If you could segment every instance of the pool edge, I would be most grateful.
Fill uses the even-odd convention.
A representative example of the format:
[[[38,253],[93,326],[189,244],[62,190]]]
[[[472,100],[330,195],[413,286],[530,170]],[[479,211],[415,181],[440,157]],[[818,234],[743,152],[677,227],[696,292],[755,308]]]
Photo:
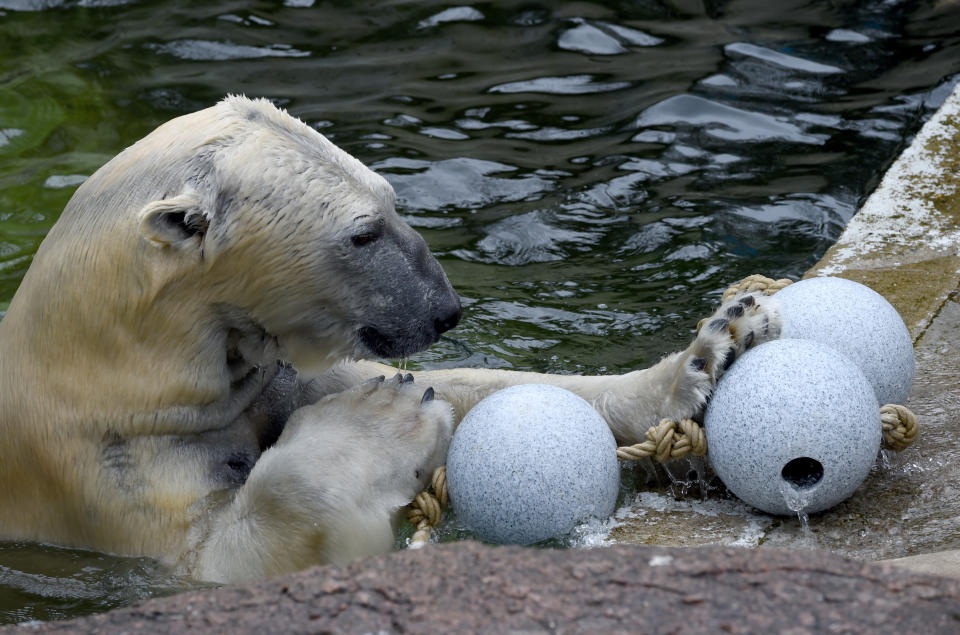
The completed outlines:
[[[915,343],[919,340],[950,296],[960,287],[960,82],[945,101],[886,172],[878,186],[851,220],[837,241],[804,277],[832,275],[851,279],[871,287],[889,300],[901,314]]]

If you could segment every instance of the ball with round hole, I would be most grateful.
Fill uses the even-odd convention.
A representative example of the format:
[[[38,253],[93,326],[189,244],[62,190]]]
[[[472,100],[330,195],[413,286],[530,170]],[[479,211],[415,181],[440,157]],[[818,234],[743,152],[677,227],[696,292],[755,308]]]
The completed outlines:
[[[782,337],[813,340],[837,349],[856,362],[873,387],[879,404],[903,404],[907,399],[914,376],[913,343],[905,324],[896,310],[885,298],[868,287],[850,280],[834,277],[818,277],[800,281],[784,288],[773,296],[783,320]]]
[[[469,411],[455,431],[447,457],[447,486],[452,506],[458,519],[479,539],[500,544],[531,544],[567,533],[578,523],[591,517],[606,518],[613,512],[619,487],[619,469],[616,457],[616,442],[605,421],[591,405],[572,392],[548,385],[529,384],[509,387],[486,397]]]
[[[721,379],[705,413],[704,421],[710,464],[729,490],[743,501],[767,513],[784,515],[799,511],[810,513],[826,510],[849,497],[863,482],[877,457],[882,435],[879,407],[872,386],[856,364],[840,352],[815,341],[783,339],[764,343],[741,356]]]

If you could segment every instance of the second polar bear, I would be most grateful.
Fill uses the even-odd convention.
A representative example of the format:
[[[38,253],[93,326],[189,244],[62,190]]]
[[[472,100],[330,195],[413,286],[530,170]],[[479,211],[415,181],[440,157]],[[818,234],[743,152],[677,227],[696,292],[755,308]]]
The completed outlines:
[[[538,382],[567,387],[596,406],[621,443],[636,442],[659,419],[697,416],[723,370],[747,347],[779,335],[779,321],[759,298],[747,295],[722,306],[686,350],[666,357],[650,369],[612,376],[566,376],[479,369],[425,371],[385,380],[395,370],[362,358],[397,357],[423,350],[460,319],[460,301],[421,237],[398,218],[389,184],[303,123],[262,100],[231,97],[208,109],[169,121],[110,161],[79,188],[42,244],[0,327],[0,538],[35,540],[129,555],[151,556],[197,578],[227,582],[266,576],[324,562],[340,562],[391,548],[395,512],[409,502],[444,457],[454,423],[479,399],[510,384]]]

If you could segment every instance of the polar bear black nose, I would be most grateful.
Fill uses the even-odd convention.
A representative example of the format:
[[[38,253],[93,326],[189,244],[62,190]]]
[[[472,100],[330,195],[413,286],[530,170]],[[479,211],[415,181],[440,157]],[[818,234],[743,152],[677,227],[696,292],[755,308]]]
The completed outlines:
[[[438,318],[434,320],[434,327],[437,335],[438,335],[451,329],[460,321],[462,310],[458,301],[454,311],[442,318]]]

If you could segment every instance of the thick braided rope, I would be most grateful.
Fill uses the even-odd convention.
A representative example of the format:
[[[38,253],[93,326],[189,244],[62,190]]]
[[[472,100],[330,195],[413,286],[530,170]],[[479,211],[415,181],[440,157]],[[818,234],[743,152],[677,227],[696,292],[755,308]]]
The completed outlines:
[[[621,461],[637,461],[648,457],[660,462],[676,460],[689,456],[705,456],[707,452],[706,436],[702,427],[693,420],[685,419],[678,421],[665,418],[645,432],[645,442],[629,446],[617,447],[617,458]],[[417,495],[408,511],[407,520],[417,528],[410,541],[409,548],[419,548],[429,543],[433,527],[441,521],[443,509],[450,502],[446,485],[446,468],[442,465],[433,472],[429,489]],[[899,452],[910,446],[918,436],[918,423],[915,414],[903,405],[887,404],[880,409],[883,440],[886,448]]]
[[[794,282],[785,278],[777,280],[772,279],[759,274],[754,274],[745,278],[738,283],[728,288],[723,294],[721,300],[724,302],[741,293],[752,292],[759,292],[767,295],[771,295]]]
[[[880,408],[884,444],[890,449],[899,452],[905,449],[914,442],[918,434],[918,423],[916,415],[904,405],[888,404]]]
[[[682,458],[690,454],[697,456],[704,456],[707,451],[706,437],[703,428],[690,419],[683,419],[679,422],[666,418],[661,420],[659,424],[650,427],[646,432],[644,442],[636,445],[617,447],[617,459],[624,461],[634,461],[649,457],[661,462]]]
[[[429,543],[432,529],[441,520],[443,509],[450,502],[446,485],[446,466],[440,466],[434,470],[429,488],[417,495],[408,511],[407,518],[409,522],[415,526],[416,530],[410,540],[409,548],[419,548]]]
[[[622,461],[640,460],[648,457],[663,462],[682,458],[688,455],[703,456],[707,454],[707,446],[705,433],[702,427],[692,420],[684,419],[679,422],[664,418],[658,425],[650,427],[646,433],[646,439],[643,443],[630,446],[617,447],[617,458]],[[904,405],[887,404],[880,409],[883,442],[886,448],[899,452],[910,446],[917,439],[919,428],[916,415]]]

